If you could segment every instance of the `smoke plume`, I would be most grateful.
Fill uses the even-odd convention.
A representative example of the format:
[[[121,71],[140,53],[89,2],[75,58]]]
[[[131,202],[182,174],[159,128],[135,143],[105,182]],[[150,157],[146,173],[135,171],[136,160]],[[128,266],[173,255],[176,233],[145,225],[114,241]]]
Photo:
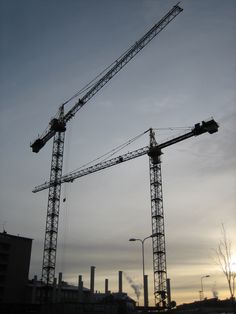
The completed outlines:
[[[139,296],[140,298],[142,288],[143,288],[142,284],[137,284],[133,281],[131,277],[129,277],[125,272],[124,274],[125,276],[130,285],[133,289],[138,300],[139,302]]]
[[[214,285],[212,287],[212,293],[214,298],[218,298],[218,292],[216,288],[216,283],[214,283]]]

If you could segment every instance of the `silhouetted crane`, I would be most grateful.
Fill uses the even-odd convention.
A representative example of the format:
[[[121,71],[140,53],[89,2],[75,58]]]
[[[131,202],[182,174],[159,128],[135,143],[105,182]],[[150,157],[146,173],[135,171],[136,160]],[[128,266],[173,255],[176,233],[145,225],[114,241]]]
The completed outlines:
[[[153,237],[152,236],[153,252],[154,289],[155,303],[160,310],[165,309],[170,306],[167,302],[168,298],[167,293],[167,277],[166,256],[165,241],[164,218],[163,204],[162,187],[161,164],[160,157],[162,153],[162,149],[187,139],[191,137],[200,135],[206,133],[212,134],[218,131],[218,125],[214,119],[195,124],[191,131],[160,144],[156,143],[154,131],[150,128],[150,145],[111,159],[94,165],[65,175],[60,178],[60,183],[72,182],[76,179],[84,176],[107,168],[130,160],[147,154],[149,156],[150,178],[151,204],[152,233]],[[34,188],[33,192],[38,192],[54,186],[54,181],[47,182]]]
[[[78,110],[80,109],[109,81],[141,50],[158,34],[184,9],[179,7],[177,3],[171,10],[140,39],[133,45],[120,57],[114,62],[112,67],[110,67],[100,79],[97,79],[90,89],[75,104],[67,113],[64,113],[64,106],[67,102],[60,106],[57,116],[52,119],[44,133],[31,144],[32,151],[38,153],[45,144],[54,136],[53,143],[50,176],[50,181],[54,183],[49,188],[45,234],[43,260],[42,271],[42,281],[47,285],[52,285],[54,280],[56,260],[57,242],[59,215],[61,187],[61,181],[63,162],[64,143],[66,127],[67,122],[72,119]]]

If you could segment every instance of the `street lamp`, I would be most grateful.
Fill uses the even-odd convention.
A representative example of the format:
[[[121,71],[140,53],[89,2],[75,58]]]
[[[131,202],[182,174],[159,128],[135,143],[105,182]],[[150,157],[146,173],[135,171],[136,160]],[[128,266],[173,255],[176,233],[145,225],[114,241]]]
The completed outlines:
[[[153,234],[143,239],[135,238],[130,238],[129,241],[134,242],[134,241],[138,241],[141,242],[142,248],[142,261],[143,277],[143,287],[145,287],[145,271],[144,254],[144,243],[146,239],[147,241],[147,239],[155,237],[158,234],[156,233],[154,234]],[[144,306],[148,306],[148,301],[147,296],[144,290]]]
[[[204,298],[203,283],[203,279],[206,278],[210,277],[210,275],[204,275],[206,276],[202,276],[201,279],[201,285],[200,296],[200,300],[203,300]]]

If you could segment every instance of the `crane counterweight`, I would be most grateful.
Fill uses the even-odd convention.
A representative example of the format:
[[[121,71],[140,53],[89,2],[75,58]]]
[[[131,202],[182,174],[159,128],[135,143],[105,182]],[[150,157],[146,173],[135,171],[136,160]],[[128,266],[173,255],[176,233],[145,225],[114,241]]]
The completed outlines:
[[[39,138],[35,140],[30,146],[32,148],[32,152],[37,153],[38,153],[45,144],[41,138]]]
[[[200,123],[195,124],[195,125],[192,131],[194,134],[196,136],[204,133],[207,132],[211,134],[212,134],[218,131],[219,126],[215,120],[213,119],[212,119],[208,121],[202,121],[201,125]]]

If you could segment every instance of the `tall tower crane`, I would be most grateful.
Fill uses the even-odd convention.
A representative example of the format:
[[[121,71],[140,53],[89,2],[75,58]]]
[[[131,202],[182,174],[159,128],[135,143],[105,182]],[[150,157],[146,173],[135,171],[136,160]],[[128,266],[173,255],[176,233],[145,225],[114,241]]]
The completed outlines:
[[[65,103],[60,106],[58,115],[51,120],[45,132],[32,143],[31,146],[33,152],[38,153],[45,144],[53,137],[53,144],[50,175],[50,182],[54,182],[49,188],[45,234],[43,260],[42,271],[42,281],[46,283],[47,286],[53,284],[56,262],[57,240],[60,204],[61,184],[63,161],[64,144],[66,127],[67,124],[82,107],[128,63],[133,58],[158,34],[183,10],[177,3],[162,19],[158,22],[141,38],[133,45],[120,57],[116,61],[112,67],[99,79],[92,86],[75,104],[68,112],[64,113],[64,107]]]
[[[153,256],[154,288],[155,303],[159,310],[164,310],[169,306],[167,303],[168,298],[167,291],[167,278],[166,255],[165,241],[164,218],[162,186],[161,163],[160,157],[162,153],[162,149],[187,139],[191,137],[200,135],[207,132],[212,134],[218,131],[218,125],[213,118],[211,120],[198,123],[189,132],[160,144],[157,144],[155,137],[154,131],[150,128],[150,145],[144,147],[114,158],[74,172],[72,172],[61,177],[60,182],[63,183],[72,182],[76,179],[95,172],[147,154],[149,157],[150,179],[151,209],[152,232],[153,238],[152,236]],[[33,191],[35,193],[51,187],[55,183],[51,181],[35,187]]]

